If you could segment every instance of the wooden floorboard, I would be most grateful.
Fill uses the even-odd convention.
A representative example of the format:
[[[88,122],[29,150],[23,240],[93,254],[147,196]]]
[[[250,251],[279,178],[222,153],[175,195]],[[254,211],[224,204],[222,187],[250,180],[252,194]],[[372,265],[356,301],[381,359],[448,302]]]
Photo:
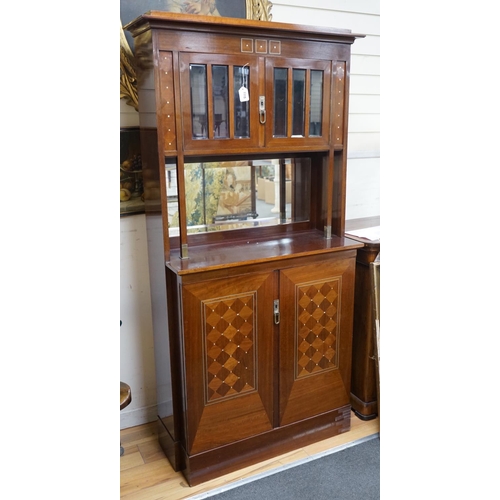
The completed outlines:
[[[121,444],[125,450],[123,455],[120,459],[120,498],[124,500],[183,500],[211,491],[216,491],[237,483],[242,480],[258,476],[266,472],[281,468],[287,465],[302,461],[319,454],[327,453],[339,447],[343,447],[359,440],[379,433],[379,419],[363,421],[356,417],[353,412],[351,420],[351,427],[350,431],[243,469],[193,487],[189,487],[181,472],[175,473],[159,445],[156,432],[156,422],[121,430],[120,434]]]

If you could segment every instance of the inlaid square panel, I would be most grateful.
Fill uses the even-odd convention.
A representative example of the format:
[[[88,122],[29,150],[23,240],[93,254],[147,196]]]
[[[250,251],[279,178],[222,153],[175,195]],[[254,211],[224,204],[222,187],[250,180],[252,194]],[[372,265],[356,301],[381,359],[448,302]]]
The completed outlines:
[[[256,53],[265,54],[267,54],[268,49],[267,46],[268,42],[266,41],[268,40],[258,39],[256,41],[256,47],[255,49]]]
[[[338,367],[338,333],[340,303],[339,288],[339,278],[326,281],[320,281],[297,285],[296,290],[297,301],[296,306],[297,321],[296,348],[296,378],[304,377]]]
[[[255,357],[256,353],[255,330],[256,313],[255,308],[256,301],[254,293],[250,293],[207,301],[203,301],[204,325],[204,330],[203,334],[204,342],[206,370],[205,374],[206,386],[205,391],[207,404],[213,402],[247,393],[256,390]]]
[[[253,47],[253,39],[245,38],[241,38],[241,52],[252,53],[253,53],[254,48]]]
[[[281,54],[281,41],[275,41],[271,40],[269,43],[269,52],[270,54],[279,55]]]

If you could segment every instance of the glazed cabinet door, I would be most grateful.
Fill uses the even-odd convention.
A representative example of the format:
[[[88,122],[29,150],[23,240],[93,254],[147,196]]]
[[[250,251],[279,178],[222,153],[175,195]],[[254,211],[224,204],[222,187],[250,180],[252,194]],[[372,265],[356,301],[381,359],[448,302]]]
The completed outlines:
[[[273,428],[273,340],[275,333],[273,319],[273,297],[276,290],[276,275],[271,272],[239,276],[182,285],[183,333],[186,387],[185,404],[187,431],[186,453],[192,455],[268,431]]]
[[[258,104],[259,85],[258,62],[256,56],[245,56],[244,61],[240,57],[212,54],[181,53],[179,58],[180,64],[181,92],[184,146],[186,151],[206,154],[207,150],[221,149],[228,152],[259,146],[259,127]]]
[[[276,57],[266,59],[266,135],[266,145],[273,146],[323,146],[328,147],[330,130],[330,97],[331,75],[331,61],[318,61]]]
[[[352,341],[352,311],[355,263],[355,259],[338,257],[315,264],[281,270],[280,277],[280,425],[290,424],[350,404],[350,372]]]

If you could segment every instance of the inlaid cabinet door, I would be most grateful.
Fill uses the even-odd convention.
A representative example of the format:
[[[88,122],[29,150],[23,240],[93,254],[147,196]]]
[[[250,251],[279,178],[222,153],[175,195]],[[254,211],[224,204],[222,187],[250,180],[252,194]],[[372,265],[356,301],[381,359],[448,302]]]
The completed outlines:
[[[273,341],[274,334],[273,309],[273,295],[275,290],[276,276],[271,272],[232,277],[184,285],[182,289],[185,369],[187,441],[187,453],[192,455],[271,430],[273,426]]]
[[[287,269],[280,272],[280,309],[281,313],[280,332],[280,425],[289,424],[350,404],[350,371],[352,340],[352,293],[354,281],[355,260],[338,258],[315,264]]]

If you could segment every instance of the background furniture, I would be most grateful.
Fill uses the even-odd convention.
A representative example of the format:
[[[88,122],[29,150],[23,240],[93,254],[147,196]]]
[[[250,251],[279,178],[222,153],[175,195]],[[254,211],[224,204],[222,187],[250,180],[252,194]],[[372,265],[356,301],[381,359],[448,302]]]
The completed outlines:
[[[369,420],[374,418],[378,415],[376,366],[375,357],[375,346],[373,330],[375,322],[373,304],[373,286],[371,266],[380,252],[380,241],[371,241],[351,235],[349,237],[363,243],[363,247],[358,250],[356,260],[356,277],[354,307],[352,364],[351,393],[351,404],[353,410],[360,419]]]
[[[376,257],[375,261],[370,263],[370,267],[372,290],[372,300],[373,316],[374,320],[373,325],[374,350],[375,366],[375,373],[377,393],[377,404],[378,414],[380,417],[380,252]]]
[[[138,68],[140,125],[155,339],[160,443],[175,470],[182,470],[191,486],[264,459],[349,430],[351,414],[350,399],[352,328],[356,250],[364,245],[344,237],[350,48],[358,36],[349,31],[270,22],[183,15],[151,11],[125,27],[134,37]],[[200,187],[217,185],[200,182],[206,165],[222,171],[237,196],[239,171],[263,160],[274,160],[280,178],[275,202],[279,209],[274,220],[252,217],[230,218],[192,225],[193,214],[214,201],[214,193]],[[175,174],[178,205],[169,204],[167,180]],[[290,210],[286,202],[286,172],[291,180]],[[250,189],[258,184],[253,168]]]
[[[129,385],[123,382],[120,382],[120,411],[130,404],[132,400],[131,389]],[[124,452],[124,448],[120,445],[120,456],[122,456]]]

